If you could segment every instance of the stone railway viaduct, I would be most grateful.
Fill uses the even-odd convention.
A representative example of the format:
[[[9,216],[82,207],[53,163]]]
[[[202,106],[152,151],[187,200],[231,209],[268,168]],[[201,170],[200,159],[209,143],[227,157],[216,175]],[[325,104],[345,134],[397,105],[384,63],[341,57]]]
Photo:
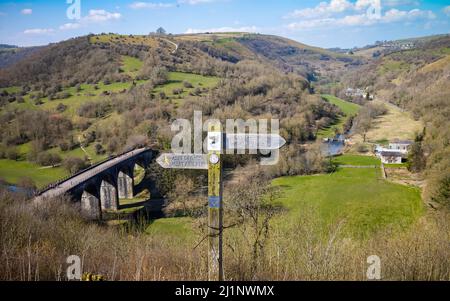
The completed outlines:
[[[101,219],[103,211],[117,211],[119,208],[119,199],[131,199],[143,187],[135,186],[134,179],[135,166],[138,165],[144,168],[149,166],[157,153],[148,148],[141,148],[133,150],[90,167],[56,184],[45,190],[38,193],[34,199],[36,203],[42,202],[44,199],[48,199],[62,195],[70,195],[74,201],[81,202],[81,212],[87,217],[93,219]],[[151,183],[149,188],[151,196],[158,195],[155,185]]]

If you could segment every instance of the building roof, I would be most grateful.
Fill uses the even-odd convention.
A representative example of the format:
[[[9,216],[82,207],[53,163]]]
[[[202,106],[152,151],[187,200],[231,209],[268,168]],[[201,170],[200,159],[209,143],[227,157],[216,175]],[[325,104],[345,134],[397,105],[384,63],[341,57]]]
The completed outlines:
[[[383,150],[385,151],[380,152],[380,155],[384,157],[402,157],[404,154],[400,152],[396,151],[389,151]]]

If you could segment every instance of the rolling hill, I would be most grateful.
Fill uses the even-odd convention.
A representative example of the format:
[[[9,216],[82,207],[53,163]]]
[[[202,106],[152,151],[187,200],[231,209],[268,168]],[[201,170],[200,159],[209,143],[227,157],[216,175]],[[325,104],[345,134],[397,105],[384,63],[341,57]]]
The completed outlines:
[[[45,46],[12,64],[0,69],[0,122],[3,126],[0,132],[0,155],[5,173],[0,175],[9,182],[17,183],[23,177],[30,176],[40,187],[72,171],[68,163],[73,157],[81,159],[76,168],[92,163],[136,145],[150,144],[159,149],[166,149],[172,136],[167,125],[176,117],[191,118],[193,108],[200,109],[206,114],[220,118],[235,117],[279,116],[290,144],[315,139],[316,120],[327,118],[334,121],[340,110],[311,92],[311,80],[326,76],[331,69],[342,69],[360,64],[349,56],[309,46],[280,37],[242,33],[145,36],[108,34],[84,36]],[[6,174],[6,170],[15,170],[14,175]],[[44,177],[34,177],[39,173]]]

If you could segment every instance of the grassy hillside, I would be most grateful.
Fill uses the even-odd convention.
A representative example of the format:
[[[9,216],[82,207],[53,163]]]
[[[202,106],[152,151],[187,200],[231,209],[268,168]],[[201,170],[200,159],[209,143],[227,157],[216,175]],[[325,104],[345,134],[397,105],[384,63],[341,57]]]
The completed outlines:
[[[124,72],[130,75],[134,78],[135,78],[138,73],[141,69],[143,65],[143,61],[137,58],[129,56],[122,56],[122,67]]]
[[[178,102],[187,96],[195,92],[196,90],[201,92],[205,89],[210,89],[216,86],[219,81],[219,77],[205,76],[195,74],[180,72],[170,72],[168,76],[168,81],[164,84],[156,87],[153,91],[153,93],[159,93],[163,92],[168,98],[174,99]]]
[[[335,136],[335,131],[343,132],[343,126],[347,120],[349,118],[356,115],[360,109],[359,105],[346,101],[332,95],[322,95],[322,98],[328,102],[338,107],[342,111],[343,115],[338,118],[332,125],[326,128],[319,130],[317,137],[320,138],[331,138]]]
[[[414,140],[417,134],[421,132],[424,126],[422,121],[418,120],[415,120],[410,112],[404,111],[393,105],[384,101],[378,100],[373,103],[379,103],[385,105],[388,111],[387,113],[375,119],[370,129],[366,135],[366,140],[373,143],[378,143],[381,141],[392,141],[396,139],[405,140]],[[363,143],[363,136],[354,134],[352,138],[355,142]]]

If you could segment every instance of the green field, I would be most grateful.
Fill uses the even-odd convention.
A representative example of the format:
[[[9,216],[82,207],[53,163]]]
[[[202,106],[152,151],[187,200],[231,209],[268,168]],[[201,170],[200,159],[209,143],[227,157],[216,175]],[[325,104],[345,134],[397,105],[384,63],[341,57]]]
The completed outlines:
[[[50,168],[41,166],[31,162],[26,161],[27,154],[30,150],[30,143],[26,143],[16,147],[21,158],[17,161],[9,160],[4,159],[0,161],[0,177],[9,183],[16,184],[22,177],[28,177],[34,180],[39,188],[63,178],[68,175],[68,172],[61,167]],[[47,152],[59,154],[62,159],[69,157],[85,158],[87,156],[80,147],[62,153],[58,146],[47,151]],[[97,155],[94,148],[94,144],[91,144],[85,148],[91,159],[92,163],[98,162],[106,158],[106,155]]]
[[[196,74],[179,72],[169,72],[168,81],[169,82],[154,89],[153,93],[157,93],[164,92],[168,98],[182,99],[189,95],[189,93],[194,91],[197,88],[205,88],[209,89],[214,87],[219,83],[220,78],[211,76],[204,76]],[[173,89],[183,89],[183,92],[178,95],[173,94]],[[186,88],[183,83],[184,81],[189,82],[194,88]]]
[[[143,65],[143,61],[140,60],[140,59],[128,56],[122,56],[122,68],[124,72],[134,77],[136,76],[142,67]]]
[[[192,226],[193,219],[189,217],[178,217],[174,218],[166,218],[154,220],[150,224],[145,231],[148,235],[161,235],[168,236],[185,241],[189,240],[195,236]]]
[[[381,162],[379,158],[372,156],[350,155],[347,154],[345,155],[338,156],[333,158],[333,162],[339,165],[345,165],[364,166],[371,166],[369,165],[380,166]]]
[[[336,129],[342,132],[343,126],[348,118],[357,114],[360,108],[360,106],[356,104],[343,100],[332,95],[322,95],[322,98],[332,104],[340,108],[344,115],[338,118],[334,124],[326,128],[319,130],[317,137],[320,138],[330,138],[335,136],[335,131]]]
[[[67,158],[68,157],[73,157],[84,158],[86,157],[86,153],[79,147],[69,151],[64,151],[66,152],[61,151],[59,147],[55,147],[47,151],[49,152],[58,154],[63,159]],[[101,155],[97,155],[95,149],[95,145],[96,144],[92,143],[88,146],[84,147],[89,157],[93,163],[101,161],[107,158],[106,154]]]
[[[9,183],[14,184],[18,182],[21,178],[26,177],[33,179],[38,187],[41,188],[52,182],[54,182],[68,175],[67,171],[60,167],[54,168],[43,168],[36,164],[30,162],[24,161],[15,161],[4,159],[0,160],[0,177]]]
[[[374,233],[387,227],[404,228],[408,226],[419,218],[423,212],[423,206],[420,195],[420,191],[416,188],[391,183],[380,178],[380,170],[376,168],[340,168],[336,173],[322,175],[282,177],[274,180],[273,185],[281,187],[282,195],[279,201],[289,211],[276,219],[276,225],[287,229],[300,218],[303,212],[308,208],[313,208],[323,230],[332,225],[344,220],[344,234],[356,238],[365,238]]]
[[[63,99],[57,99],[51,100],[47,97],[41,99],[42,104],[36,105],[30,96],[37,93],[36,92],[32,92],[24,96],[24,103],[13,102],[5,106],[2,110],[21,109],[27,109],[36,110],[41,109],[54,111],[59,104],[64,104],[68,108],[64,111],[63,115],[70,117],[75,116],[78,108],[84,103],[94,101],[99,101],[105,99],[100,95],[104,92],[116,93],[132,87],[132,82],[117,82],[107,85],[100,81],[97,85],[91,84],[80,84],[81,89],[80,91],[76,91],[75,87],[71,87],[63,89],[62,92],[69,92],[70,97]],[[140,85],[147,81],[139,80],[135,84]]]
[[[419,189],[389,182],[381,178],[380,168],[339,168],[336,172],[329,174],[284,177],[273,180],[273,185],[280,187],[281,193],[275,203],[284,209],[273,219],[272,226],[274,231],[292,231],[305,213],[312,210],[317,223],[314,230],[326,232],[338,223],[343,221],[342,236],[358,239],[364,239],[377,232],[389,228],[400,230],[405,229],[418,219],[424,211]],[[146,232],[152,235],[166,235],[184,240],[188,237],[196,236],[192,224],[193,218],[178,217],[155,220],[147,227]],[[339,163],[355,165],[379,165],[379,160],[372,157],[346,155],[339,158]],[[235,235],[234,229],[229,229],[226,235],[231,236]]]

